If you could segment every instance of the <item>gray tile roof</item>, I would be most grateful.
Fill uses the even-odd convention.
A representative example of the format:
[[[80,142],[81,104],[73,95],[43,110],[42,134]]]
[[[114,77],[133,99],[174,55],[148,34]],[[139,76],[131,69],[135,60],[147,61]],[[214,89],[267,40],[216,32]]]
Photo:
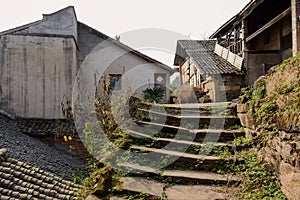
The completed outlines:
[[[179,40],[178,43],[182,48],[188,51],[213,51],[215,47],[216,41],[214,40],[201,40]]]
[[[59,133],[74,133],[75,131],[75,126],[73,122],[66,120],[62,120],[42,119],[27,119],[17,118],[16,122],[17,122],[18,127],[22,133],[35,137],[51,136],[55,136]]]
[[[234,66],[228,62],[228,61],[214,53],[214,50],[216,42],[215,40],[179,40],[177,43],[177,47],[175,60],[174,64],[179,65],[178,59],[185,59],[189,57],[199,70],[201,74],[213,75],[214,74],[240,74],[240,71]]]
[[[12,158],[8,158],[5,149],[0,149],[0,194],[1,200],[22,199],[26,200],[33,199],[53,199],[76,199],[77,193],[80,187],[80,186],[73,183],[65,180],[45,171],[38,168],[33,167],[25,163]]]

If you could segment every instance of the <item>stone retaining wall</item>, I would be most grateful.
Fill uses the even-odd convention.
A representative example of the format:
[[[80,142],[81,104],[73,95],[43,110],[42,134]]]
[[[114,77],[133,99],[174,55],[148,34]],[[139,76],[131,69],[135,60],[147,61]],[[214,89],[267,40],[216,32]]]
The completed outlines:
[[[281,181],[282,186],[281,188],[288,198],[294,200],[300,200],[300,134],[293,131],[300,129],[297,125],[300,121],[298,123],[294,123],[295,120],[289,121],[289,118],[282,116],[276,120],[278,122],[277,126],[281,125],[281,131],[278,133],[258,131],[259,122],[252,115],[247,113],[249,108],[246,104],[239,104],[237,107],[238,115],[241,121],[241,124],[245,127],[246,137],[251,138],[256,142],[256,148],[258,153],[262,158],[266,162],[267,162],[275,174],[278,174]],[[257,138],[264,138],[263,143]],[[288,127],[290,123],[291,127]]]

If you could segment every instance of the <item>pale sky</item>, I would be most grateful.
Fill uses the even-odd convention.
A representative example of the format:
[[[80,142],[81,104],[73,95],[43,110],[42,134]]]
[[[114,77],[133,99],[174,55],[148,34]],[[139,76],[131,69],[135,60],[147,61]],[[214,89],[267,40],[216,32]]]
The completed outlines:
[[[49,14],[70,5],[75,7],[78,20],[112,37],[116,35],[121,35],[121,41],[130,46],[137,49],[150,56],[172,66],[177,39],[183,39],[187,38],[196,39],[202,39],[206,38],[228,20],[240,11],[250,0],[151,0],[108,0],[106,1],[100,0],[28,0],[24,1],[16,0],[1,1],[0,20],[0,31],[2,31],[41,19],[43,14]],[[167,40],[171,44],[165,49],[161,49],[160,45],[154,44],[159,41],[163,42]],[[153,29],[165,36],[158,38],[153,36],[151,29]],[[138,42],[148,40],[147,46],[143,46]],[[151,40],[155,43],[151,44]]]

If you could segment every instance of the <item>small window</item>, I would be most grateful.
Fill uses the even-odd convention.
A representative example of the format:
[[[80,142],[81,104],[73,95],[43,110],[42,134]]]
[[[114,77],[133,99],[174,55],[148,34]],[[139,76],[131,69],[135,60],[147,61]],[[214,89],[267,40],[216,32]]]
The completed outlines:
[[[264,64],[263,65],[264,69],[262,70],[264,70],[264,74],[267,74],[271,69],[273,67],[277,64],[273,63],[266,63]]]
[[[110,89],[113,90],[121,90],[121,79],[122,75],[120,74],[111,74],[109,75],[110,79]]]

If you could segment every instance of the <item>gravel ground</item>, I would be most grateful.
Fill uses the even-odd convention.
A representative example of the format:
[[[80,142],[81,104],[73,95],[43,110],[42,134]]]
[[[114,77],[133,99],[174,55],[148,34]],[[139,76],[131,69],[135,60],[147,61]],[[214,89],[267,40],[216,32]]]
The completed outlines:
[[[0,114],[0,149],[5,147],[8,151],[8,156],[22,161],[34,166],[55,174],[61,177],[69,180],[73,180],[74,176],[78,176],[80,174],[84,174],[85,171],[87,171],[87,162],[85,158],[81,155],[77,153],[72,152],[66,147],[60,144],[43,140],[31,137],[22,133],[18,127],[18,121],[8,119]]]

